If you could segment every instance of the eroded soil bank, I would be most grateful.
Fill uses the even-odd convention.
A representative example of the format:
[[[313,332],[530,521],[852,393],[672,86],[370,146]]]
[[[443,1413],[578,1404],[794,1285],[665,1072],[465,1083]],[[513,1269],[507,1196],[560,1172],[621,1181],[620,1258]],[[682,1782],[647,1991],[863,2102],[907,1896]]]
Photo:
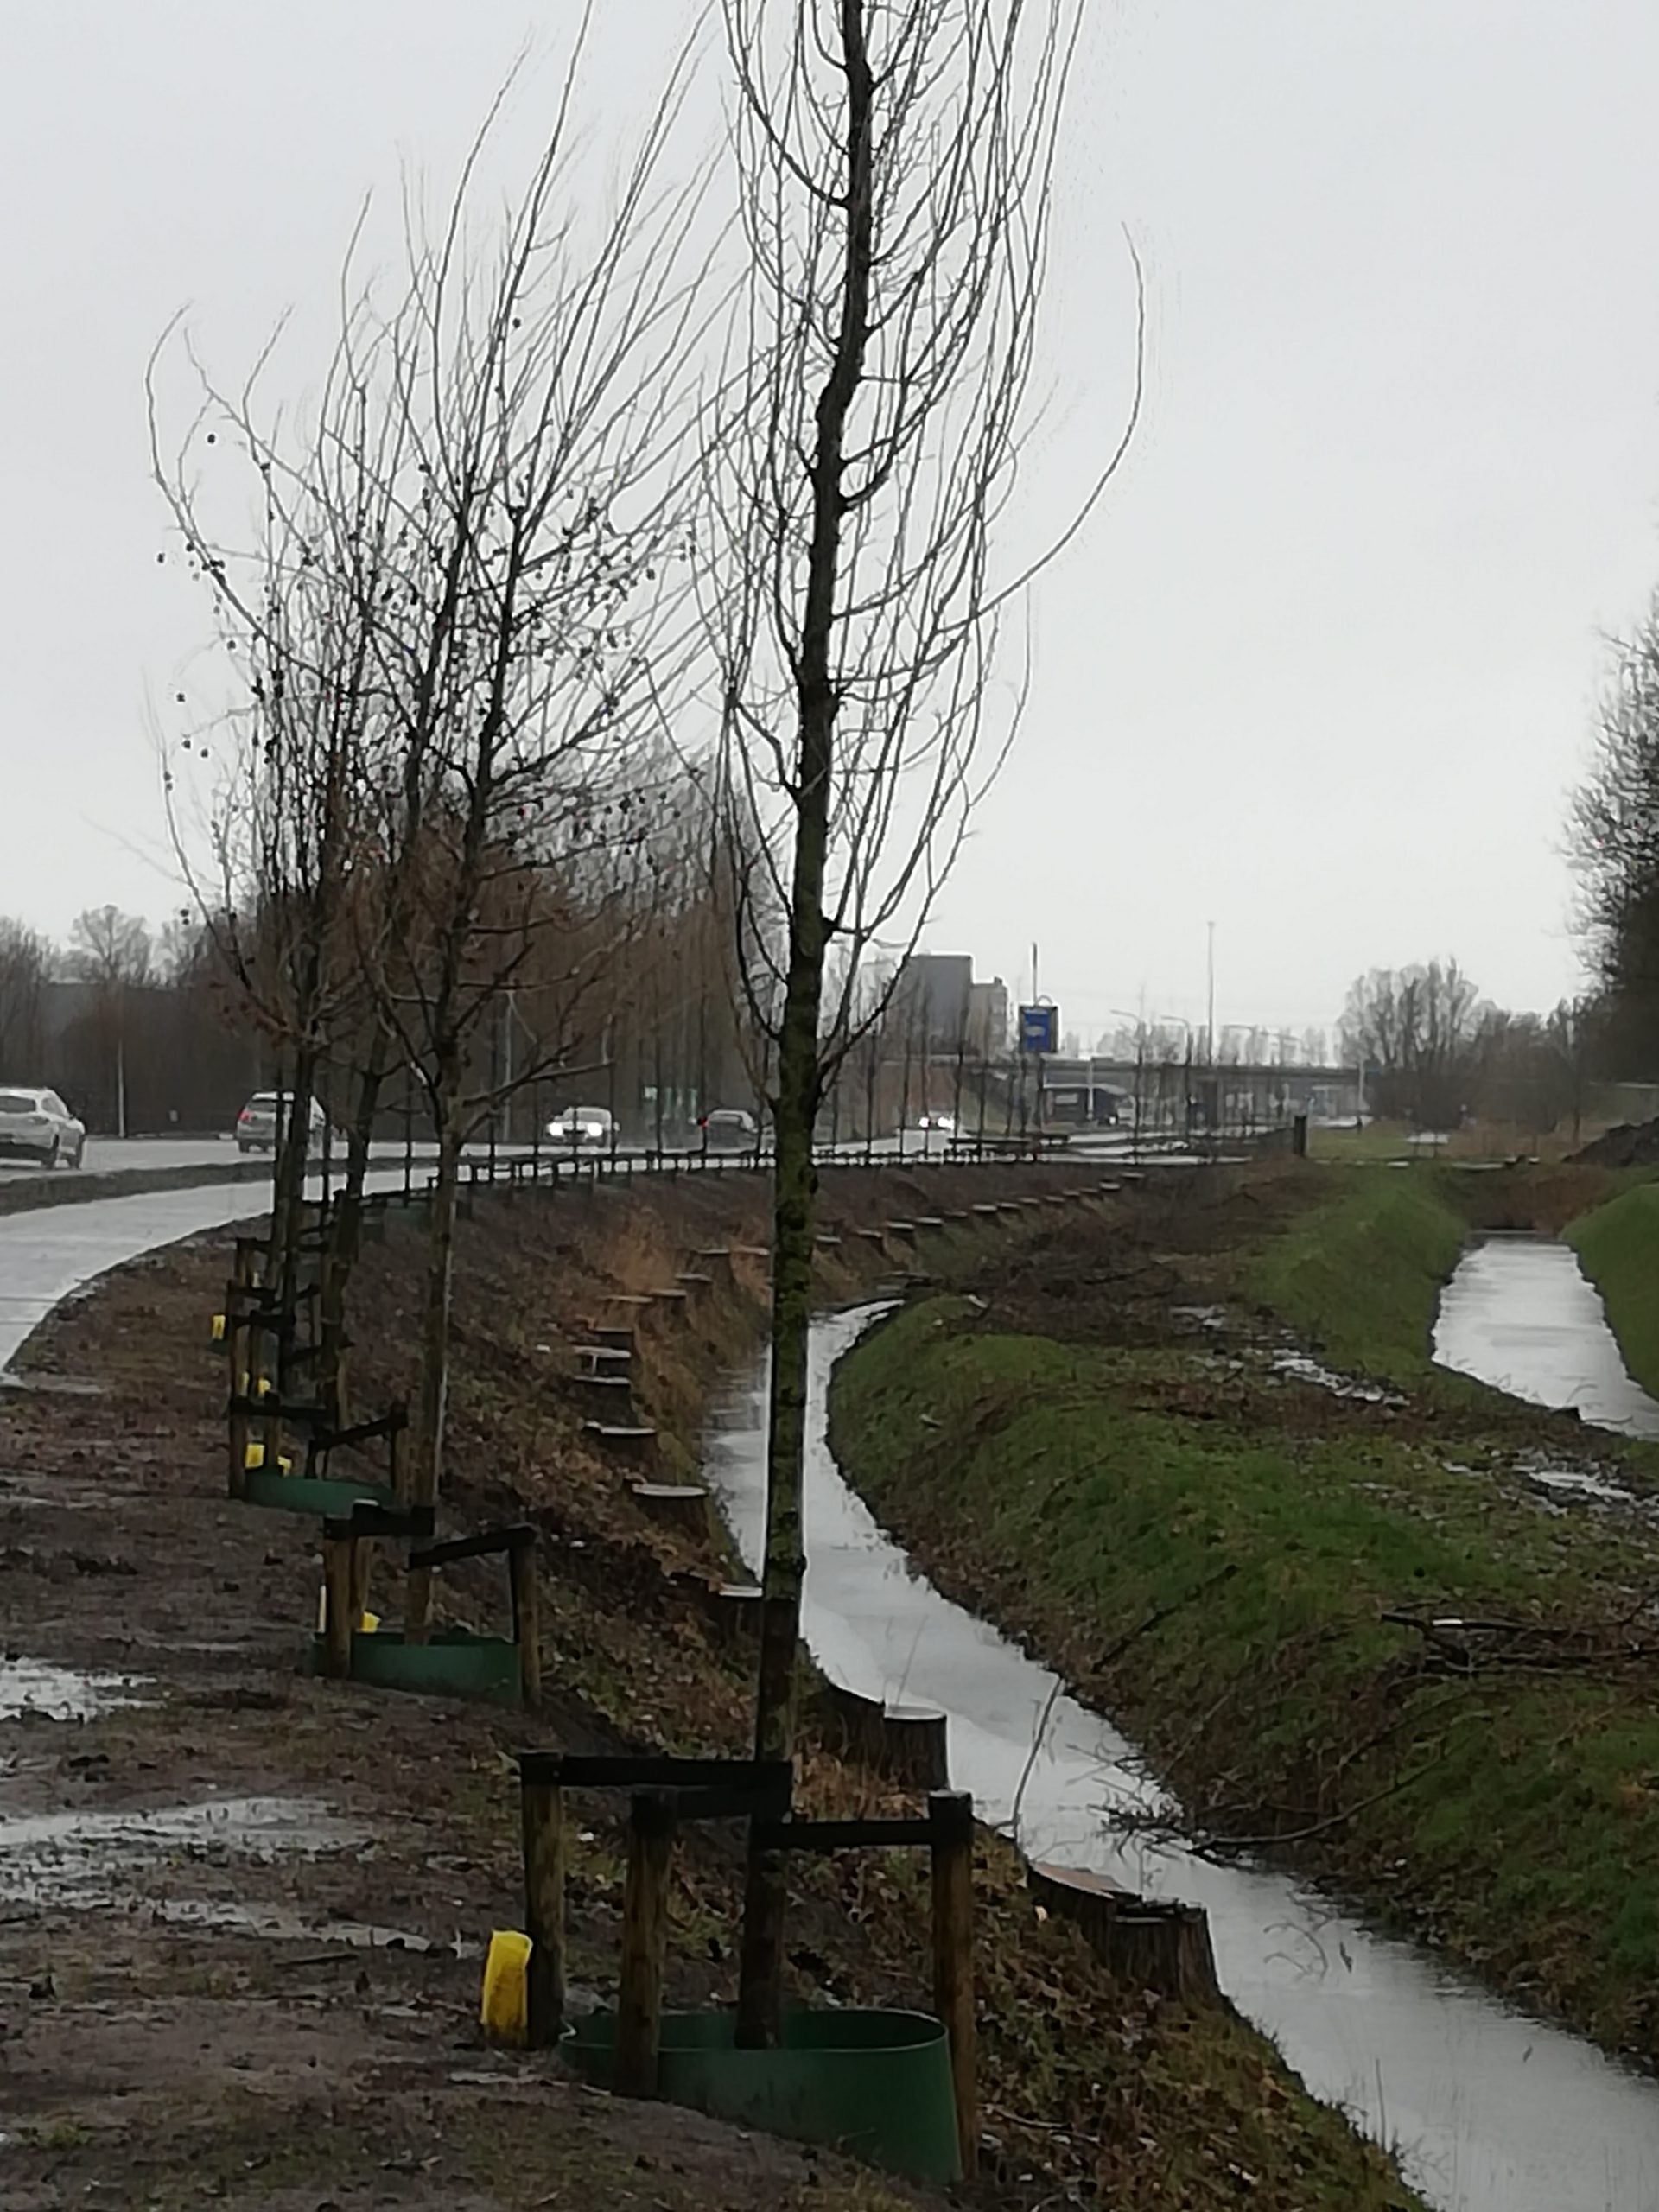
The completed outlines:
[[[20,2209],[74,2204],[467,2207],[806,2207],[856,2212],[925,2201],[833,2160],[578,2089],[550,2063],[485,2050],[474,2024],[483,1942],[519,1916],[516,1796],[507,1756],[529,1724],[486,1709],[315,1683],[299,1670],[320,1578],[315,1522],[232,1505],[224,1496],[223,1371],[206,1340],[226,1268],[222,1243],[206,1238],[124,1268],[38,1332],[21,1363],[43,1386],[0,1401],[0,1599],[12,1666],[0,1673],[0,2199]],[[723,1571],[721,1553],[645,1522],[619,1472],[584,1446],[568,1351],[613,1290],[652,1287],[704,1245],[760,1246],[765,1194],[743,1179],[482,1201],[462,1231],[449,1526],[530,1514],[543,1533],[547,1711],[534,1735],[572,1747],[743,1748],[747,1669],[715,1631],[702,1587]],[[1195,2015],[1110,1982],[1071,1931],[1035,1916],[1007,1853],[985,1838],[980,1863],[989,2204],[1096,2203],[1150,2212],[1252,2202],[1334,2211],[1408,2202],[1382,2161],[1301,2094],[1262,2042],[1228,2015]],[[804,1869],[791,1953],[798,1988],[816,1999],[916,2003],[925,1989],[920,1869],[846,1859]],[[644,1399],[671,1467],[693,1468],[708,1395],[759,1329],[764,1255],[739,1252],[737,1287],[647,1340]],[[683,1849],[672,1913],[671,2002],[728,1996],[740,1859],[735,1834],[699,1829]],[[855,1294],[875,1263],[854,1227],[982,1200],[995,1177],[938,1170],[827,1179],[825,1296]],[[419,1287],[416,1236],[398,1226],[368,1255],[356,1319],[356,1385],[365,1407],[408,1382]],[[583,1989],[602,1999],[613,1986],[622,1866],[611,1808],[594,1801],[570,1882],[575,1968]],[[923,1262],[946,1280],[1051,1228],[1039,1217],[937,1230]],[[873,1778],[820,1753],[809,1763],[807,1803],[849,1811],[895,1802]],[[451,1616],[489,1625],[503,1602],[487,1567],[447,1584]],[[399,1591],[383,1573],[372,1602],[395,1621]]]
[[[835,1401],[834,1438],[844,1470],[943,1587],[1019,1634],[1136,1737],[1217,1844],[1274,1853],[1448,1952],[1489,1984],[1591,2031],[1607,2047],[1659,2060],[1659,1529],[1656,1452],[1432,1369],[1427,1340],[1438,1287],[1468,1230],[1475,1179],[1407,1171],[1314,1171],[1189,1182],[1111,1224],[1067,1224],[1049,1249],[989,1256],[957,1297],[916,1303],[844,1363]],[[1480,1207],[1526,1214],[1523,1181],[1479,1181]],[[1562,1171],[1550,1171],[1538,1211],[1565,1213]]]

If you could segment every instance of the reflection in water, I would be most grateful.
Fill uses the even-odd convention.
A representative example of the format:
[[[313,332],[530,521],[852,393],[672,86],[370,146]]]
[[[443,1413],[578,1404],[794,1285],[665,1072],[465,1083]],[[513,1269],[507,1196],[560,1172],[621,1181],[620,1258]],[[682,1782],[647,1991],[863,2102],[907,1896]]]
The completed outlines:
[[[1622,2072],[1586,2044],[1522,2018],[1444,1975],[1424,1954],[1371,1936],[1323,1900],[1276,1874],[1210,1864],[1177,1847],[1156,1847],[1112,1831],[1111,1811],[1159,1800],[1126,1740],[1104,1719],[1056,1690],[1054,1677],[919,1578],[840,1478],[825,1435],[827,1381],[835,1361],[874,1316],[873,1308],[815,1325],[807,1488],[806,1639],[828,1674],[861,1694],[936,1706],[949,1714],[952,1780],[973,1792],[982,1818],[1007,1823],[1044,1713],[1053,1706],[1020,1801],[1020,1840],[1030,1853],[1092,1866],[1142,1890],[1179,1896],[1208,1908],[1223,1985],[1243,2012],[1270,2033],[1311,2088],[1399,2151],[1414,2185],[1445,2212],[1627,2212],[1659,2204],[1659,2087]],[[734,1391],[709,1445],[709,1467],[747,1561],[758,1565],[763,1530],[763,1370]]]
[[[1639,1437],[1659,1438],[1659,1405],[1630,1377],[1595,1289],[1583,1274],[1574,1252],[1564,1243],[1523,1236],[1492,1236],[1470,1248],[1445,1289],[1435,1325],[1433,1355],[1439,1363],[1535,1404],[1576,1409],[1586,1422]]]

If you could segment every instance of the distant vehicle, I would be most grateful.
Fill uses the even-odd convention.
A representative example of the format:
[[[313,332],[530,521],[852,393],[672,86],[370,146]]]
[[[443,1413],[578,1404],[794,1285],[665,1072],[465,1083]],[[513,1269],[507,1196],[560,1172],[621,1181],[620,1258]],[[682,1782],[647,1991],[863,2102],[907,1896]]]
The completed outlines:
[[[715,1109],[702,1117],[698,1128],[709,1148],[752,1149],[759,1140],[759,1126],[755,1116],[745,1109]]]
[[[0,1154],[31,1158],[49,1169],[63,1165],[78,1169],[82,1164],[87,1139],[84,1124],[70,1112],[57,1093],[42,1088],[0,1090]]]
[[[244,1154],[275,1150],[279,1137],[279,1122],[285,1121],[292,1108],[289,1095],[276,1091],[255,1093],[238,1116],[235,1133],[238,1149]],[[309,1105],[309,1151],[320,1151],[328,1124],[326,1109],[314,1097]]]
[[[923,1131],[932,1130],[955,1135],[957,1128],[956,1118],[950,1113],[925,1113],[918,1116],[916,1126]]]
[[[575,1105],[567,1109],[548,1123],[546,1134],[551,1140],[575,1147],[583,1145],[610,1145],[614,1133],[614,1118],[607,1109],[595,1106]]]

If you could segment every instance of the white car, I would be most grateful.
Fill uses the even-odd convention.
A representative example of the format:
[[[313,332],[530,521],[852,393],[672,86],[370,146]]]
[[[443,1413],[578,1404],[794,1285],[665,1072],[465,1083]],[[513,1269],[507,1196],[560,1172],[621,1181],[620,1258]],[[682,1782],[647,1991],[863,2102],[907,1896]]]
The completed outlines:
[[[235,1134],[238,1149],[245,1154],[255,1151],[274,1151],[277,1141],[279,1116],[285,1119],[291,1108],[289,1095],[275,1091],[255,1093],[238,1116]],[[315,1097],[309,1102],[310,1152],[321,1152],[327,1122],[327,1111]]]
[[[614,1133],[614,1120],[608,1109],[601,1107],[580,1105],[569,1108],[548,1122],[546,1134],[552,1141],[575,1147],[583,1145],[609,1146]]]
[[[82,1164],[86,1141],[86,1126],[68,1109],[56,1092],[44,1089],[9,1089],[0,1090],[0,1154],[28,1157],[49,1168],[62,1165],[78,1168]]]

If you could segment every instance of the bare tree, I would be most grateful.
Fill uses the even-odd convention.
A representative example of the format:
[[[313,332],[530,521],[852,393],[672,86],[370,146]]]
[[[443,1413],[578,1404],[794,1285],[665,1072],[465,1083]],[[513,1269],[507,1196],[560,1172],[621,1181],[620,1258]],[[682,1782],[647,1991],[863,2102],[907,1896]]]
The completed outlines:
[[[72,925],[67,964],[69,975],[93,987],[99,1027],[107,1033],[113,1072],[114,1118],[117,1135],[124,1138],[128,1133],[126,1060],[132,994],[152,980],[153,949],[149,930],[144,920],[108,905],[84,911]]]
[[[10,1081],[37,1080],[44,1053],[43,1000],[52,966],[52,950],[46,940],[16,919],[0,917],[0,1071],[9,1071]]]
[[[1349,993],[1339,1032],[1344,1052],[1360,1065],[1375,1111],[1386,1117],[1404,1117],[1421,1129],[1445,1129],[1457,1127],[1471,1099],[1484,1039],[1490,1032],[1490,1010],[1455,959],[1392,970],[1376,969],[1356,980]]]
[[[761,1757],[786,1755],[793,1742],[803,1541],[801,1506],[814,1201],[812,1135],[827,1082],[854,1038],[847,1003],[868,955],[888,938],[912,945],[980,793],[1012,741],[1022,687],[1009,700],[993,686],[1000,619],[1033,573],[998,575],[990,537],[1011,496],[1026,427],[1058,124],[1082,10],[1071,0],[913,0],[901,7],[824,0],[784,11],[754,0],[724,0],[728,51],[737,85],[734,136],[750,280],[734,345],[735,389],[711,448],[712,623],[721,664],[725,785],[735,811],[760,826],[760,866],[745,887],[742,974],[753,1020],[773,1040],[775,1184],[766,1592],[754,1742]],[[748,1872],[739,2029],[750,2043],[774,2032],[781,1998],[782,1863],[755,1852]],[[1116,467],[1139,406],[1139,347],[1128,428],[1048,552],[1070,537]],[[824,1005],[826,951],[840,944],[840,1004]],[[762,912],[784,918],[777,935],[755,922]]]

